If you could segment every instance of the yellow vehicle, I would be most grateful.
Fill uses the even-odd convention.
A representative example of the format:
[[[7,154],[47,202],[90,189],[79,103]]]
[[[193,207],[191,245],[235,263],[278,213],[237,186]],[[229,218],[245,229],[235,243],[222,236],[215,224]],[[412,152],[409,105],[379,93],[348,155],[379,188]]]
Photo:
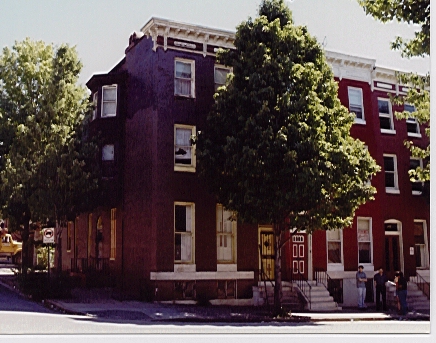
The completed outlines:
[[[1,236],[0,245],[0,261],[11,262],[15,264],[21,264],[22,247],[22,243],[14,241],[10,234],[5,234]]]

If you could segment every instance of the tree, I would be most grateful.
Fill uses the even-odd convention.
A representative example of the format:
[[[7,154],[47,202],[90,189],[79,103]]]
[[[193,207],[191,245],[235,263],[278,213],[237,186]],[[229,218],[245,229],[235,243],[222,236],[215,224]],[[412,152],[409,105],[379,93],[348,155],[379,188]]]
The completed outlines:
[[[373,197],[375,190],[366,181],[379,169],[361,142],[348,135],[354,118],[341,104],[337,96],[338,87],[320,46],[304,27],[293,25],[291,13],[282,0],[263,0],[260,6],[258,18],[245,21],[237,27],[235,49],[218,52],[219,62],[233,68],[226,86],[218,89],[213,110],[208,116],[206,128],[196,138],[199,173],[206,181],[218,202],[229,210],[235,211],[239,220],[254,223],[272,224],[275,238],[275,266],[274,311],[277,315],[281,308],[280,298],[281,284],[281,250],[285,242],[285,233],[291,229],[295,232],[304,229],[308,231],[340,229],[351,225],[354,213],[358,206]]]
[[[26,257],[29,233],[29,221],[46,223],[48,221],[56,224],[58,228],[58,243],[60,243],[61,228],[65,226],[68,219],[74,218],[77,213],[98,194],[98,169],[95,163],[96,143],[91,141],[86,141],[85,136],[90,107],[89,97],[85,89],[77,84],[78,78],[82,65],[74,48],[64,44],[58,47],[27,39],[21,42],[16,42],[12,49],[4,48],[0,60],[0,144],[2,148],[0,177],[1,199],[4,214],[9,216],[23,229],[23,272],[29,262]]]
[[[415,33],[415,37],[409,40],[405,40],[401,37],[396,37],[395,41],[390,45],[392,49],[401,51],[403,57],[422,57],[430,55],[430,0],[357,0],[366,13],[383,22],[395,21],[409,23],[419,25],[421,29]],[[430,98],[428,90],[430,83],[430,79],[429,75],[421,76],[412,73],[406,74],[403,73],[398,75],[400,83],[411,85],[410,89],[405,97],[398,97],[394,100],[399,104],[407,103],[413,105],[416,110],[412,113],[408,112],[395,113],[398,119],[415,118],[418,123],[426,125],[425,131],[427,136],[430,137]],[[415,145],[410,141],[406,141],[405,144],[410,150],[413,157],[421,158],[428,162],[424,167],[409,171],[411,181],[430,181],[430,146],[421,147]]]

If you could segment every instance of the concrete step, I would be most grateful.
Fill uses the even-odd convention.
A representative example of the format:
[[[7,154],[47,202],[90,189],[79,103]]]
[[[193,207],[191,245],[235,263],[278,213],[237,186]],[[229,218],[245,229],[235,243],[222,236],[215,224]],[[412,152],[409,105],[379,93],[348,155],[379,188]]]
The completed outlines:
[[[315,312],[326,312],[335,311],[339,310],[339,308],[335,303],[331,303],[311,303],[310,310],[308,307],[308,310]]]

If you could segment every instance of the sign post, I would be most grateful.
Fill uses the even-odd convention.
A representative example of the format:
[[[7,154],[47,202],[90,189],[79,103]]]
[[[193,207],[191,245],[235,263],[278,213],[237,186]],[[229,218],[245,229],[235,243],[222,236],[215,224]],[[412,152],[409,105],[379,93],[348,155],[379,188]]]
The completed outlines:
[[[48,277],[50,280],[50,250],[51,244],[54,244],[54,239],[55,237],[54,232],[54,228],[47,228],[43,230],[43,243],[45,244],[49,244],[47,245],[48,251]]]

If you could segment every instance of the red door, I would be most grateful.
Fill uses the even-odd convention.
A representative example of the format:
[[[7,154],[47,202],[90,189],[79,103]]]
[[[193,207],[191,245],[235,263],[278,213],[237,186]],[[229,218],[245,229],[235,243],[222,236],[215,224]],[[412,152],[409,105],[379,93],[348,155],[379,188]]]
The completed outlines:
[[[290,250],[291,258],[291,265],[292,271],[291,271],[294,275],[300,273],[301,273],[306,281],[308,276],[307,265],[307,234],[299,233],[293,235],[291,241],[291,252]]]

